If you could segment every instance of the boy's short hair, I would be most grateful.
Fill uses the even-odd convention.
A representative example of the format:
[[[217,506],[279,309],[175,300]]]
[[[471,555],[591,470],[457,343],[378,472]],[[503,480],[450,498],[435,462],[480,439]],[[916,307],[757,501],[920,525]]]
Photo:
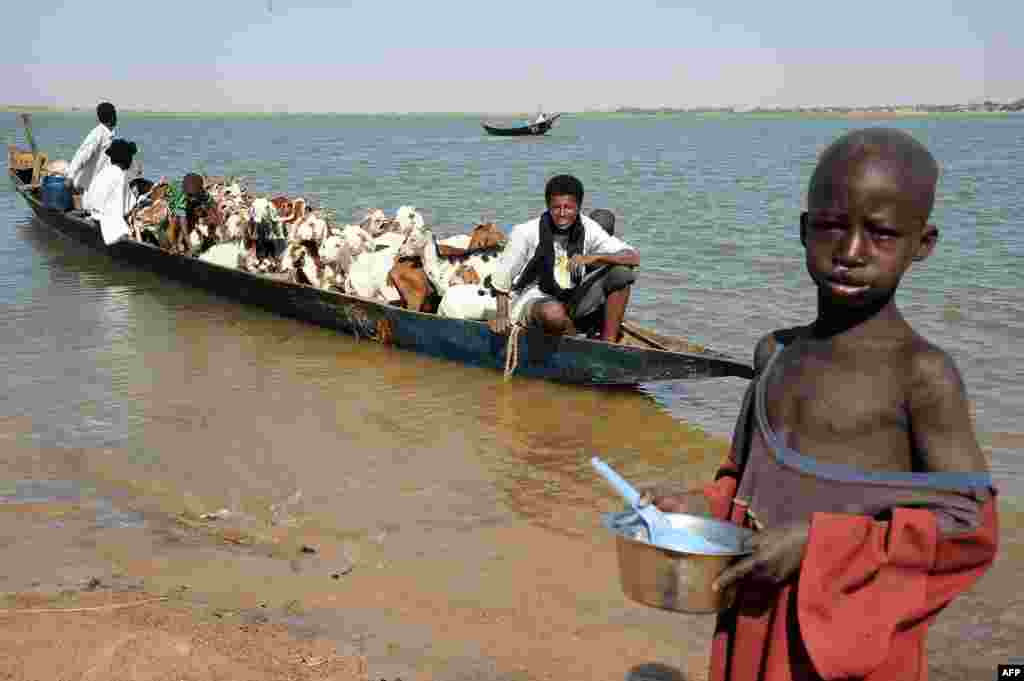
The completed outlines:
[[[97,117],[100,122],[108,125],[114,122],[116,115],[116,110],[113,104],[109,102],[101,102],[96,109]]]
[[[552,177],[547,183],[545,189],[545,203],[549,204],[552,196],[557,195],[571,195],[575,197],[578,204],[582,204],[584,194],[584,190],[582,182],[572,175],[564,174]]]
[[[938,164],[926,147],[907,132],[897,129],[880,127],[854,130],[838,138],[821,154],[808,185],[808,198],[817,196],[831,176],[832,167],[838,163],[854,163],[862,160],[875,159],[885,163],[899,175],[906,189],[916,195],[927,218],[930,214],[934,205],[935,190],[939,174]]]

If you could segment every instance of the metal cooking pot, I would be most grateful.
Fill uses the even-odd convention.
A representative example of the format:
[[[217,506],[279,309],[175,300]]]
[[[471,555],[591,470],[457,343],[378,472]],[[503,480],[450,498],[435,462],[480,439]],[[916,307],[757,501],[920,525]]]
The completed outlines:
[[[617,513],[605,514],[602,519],[604,526],[615,534],[621,587],[626,596],[639,603],[663,609],[687,613],[717,613],[730,607],[735,599],[735,587],[716,593],[710,588],[713,582],[729,564],[751,551],[743,548],[745,540],[753,534],[751,530],[710,518],[685,514],[664,513],[673,528],[698,535],[705,550],[690,551],[676,543],[670,548],[649,544],[645,523],[633,510]],[[714,545],[713,551],[707,547],[708,542]]]

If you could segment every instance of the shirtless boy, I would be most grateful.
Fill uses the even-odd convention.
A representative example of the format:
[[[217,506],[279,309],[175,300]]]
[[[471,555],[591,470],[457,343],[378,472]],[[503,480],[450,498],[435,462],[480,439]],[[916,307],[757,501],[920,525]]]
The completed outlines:
[[[719,616],[712,651],[712,681],[783,681],[825,678],[910,681],[927,679],[925,643],[928,624],[940,610],[989,568],[997,548],[995,492],[973,430],[963,383],[952,358],[912,330],[893,299],[904,272],[931,254],[939,232],[930,222],[939,168],[930,153],[908,133],[876,128],[850,132],[823,153],[811,179],[800,231],[808,271],[818,290],[817,316],[810,325],[768,333],[755,347],[756,376],[746,394],[729,457],[710,486],[688,493],[655,495],[654,503],[663,510],[706,513],[755,529],[750,555],[731,565],[717,580],[716,589],[737,589],[736,605]]]
[[[167,229],[165,233],[167,246],[173,253],[186,254],[191,252],[190,234],[200,220],[204,217],[211,202],[205,190],[202,176],[194,173],[187,173],[180,183],[168,183],[163,177],[158,181],[157,186],[166,186],[165,196],[168,203]]]

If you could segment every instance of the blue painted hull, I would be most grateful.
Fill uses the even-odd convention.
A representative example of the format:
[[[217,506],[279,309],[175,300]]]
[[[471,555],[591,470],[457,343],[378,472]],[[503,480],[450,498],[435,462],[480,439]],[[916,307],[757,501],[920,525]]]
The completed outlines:
[[[46,207],[12,174],[15,187],[41,222],[119,260],[123,260],[244,303],[266,308],[276,313],[404,349],[480,367],[504,370],[507,339],[494,333],[482,322],[443,318],[345,294],[323,290],[259,274],[221,267],[195,258],[173,254],[146,243],[125,240],[107,247],[92,221]],[[600,342],[579,337],[551,337],[534,328],[519,335],[517,375],[575,384],[612,384],[629,385],[656,380],[705,378],[721,376],[752,377],[752,367],[717,353],[690,354]]]
[[[515,126],[511,127],[491,124],[487,122],[481,122],[482,126],[488,134],[496,136],[536,136],[546,134],[552,127],[561,114],[557,114],[542,123]]]

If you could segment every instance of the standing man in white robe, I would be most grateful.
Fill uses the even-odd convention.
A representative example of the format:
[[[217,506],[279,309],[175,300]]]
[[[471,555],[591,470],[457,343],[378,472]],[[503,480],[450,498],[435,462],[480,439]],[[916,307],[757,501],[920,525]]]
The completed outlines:
[[[108,102],[103,102],[98,105],[96,110],[99,123],[87,136],[75,154],[68,169],[67,177],[76,193],[84,194],[89,188],[93,180],[109,163],[108,157],[105,153],[113,140],[117,119],[117,114],[114,105]]]

